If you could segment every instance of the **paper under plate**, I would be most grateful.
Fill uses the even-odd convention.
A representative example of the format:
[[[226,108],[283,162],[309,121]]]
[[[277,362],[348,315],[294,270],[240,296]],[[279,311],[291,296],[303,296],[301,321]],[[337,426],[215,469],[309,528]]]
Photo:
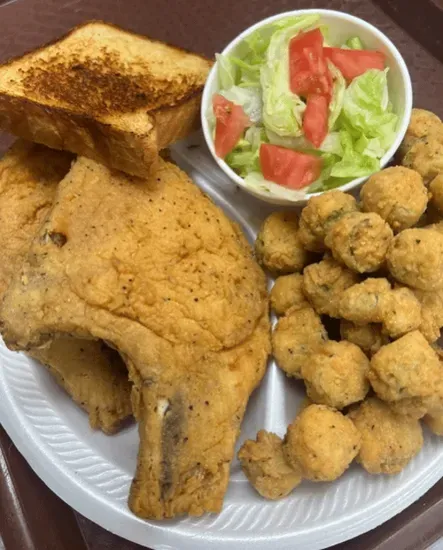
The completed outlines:
[[[232,550],[305,549],[314,550],[327,547],[368,531],[405,509],[443,476],[443,442],[426,432],[424,449],[401,474],[392,477],[370,476],[355,464],[340,480],[332,484],[316,484],[305,482],[286,499],[276,502],[265,501],[256,494],[244,477],[236,460],[232,467],[231,479],[222,514],[160,522],[144,522],[131,514],[126,504],[130,483],[135,469],[138,444],[138,436],[135,424],[116,436],[109,437],[89,429],[87,417],[56,384],[43,368],[25,356],[11,352],[0,343],[0,420],[13,441],[35,471],[52,490],[77,511],[106,529],[122,537],[157,550]],[[252,242],[263,218],[271,211],[270,207],[243,193],[223,175],[207,153],[200,136],[175,146],[174,157],[201,188],[205,190],[230,216],[239,222]],[[243,425],[239,444],[262,428],[284,435],[287,425],[293,418],[305,395],[299,382],[289,381],[271,361],[264,381],[251,398]]]

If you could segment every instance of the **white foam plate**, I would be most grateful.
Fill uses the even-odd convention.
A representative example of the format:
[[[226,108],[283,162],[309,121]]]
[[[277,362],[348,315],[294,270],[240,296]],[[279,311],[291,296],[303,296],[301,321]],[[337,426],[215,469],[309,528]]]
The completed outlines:
[[[157,550],[250,550],[321,549],[359,535],[386,521],[407,507],[422,495],[443,476],[443,442],[426,432],[424,449],[401,474],[392,477],[370,476],[354,464],[342,478],[333,484],[304,482],[286,499],[276,502],[265,501],[249,486],[235,458],[232,466],[231,479],[222,514],[160,522],[145,522],[132,515],[126,504],[130,483],[135,469],[139,435],[135,425],[112,437],[90,430],[86,414],[77,407],[38,364],[21,354],[11,352],[0,342],[0,420],[16,446],[43,481],[60,497],[81,514],[117,535]],[[224,175],[209,156],[200,136],[175,146],[175,158],[191,176],[229,215],[240,223],[252,242],[261,222],[270,211],[270,207],[237,189]],[[288,380],[272,361],[264,380],[250,400],[238,445],[246,438],[254,437],[259,429],[264,428],[283,435],[301,403],[304,393],[300,384]]]

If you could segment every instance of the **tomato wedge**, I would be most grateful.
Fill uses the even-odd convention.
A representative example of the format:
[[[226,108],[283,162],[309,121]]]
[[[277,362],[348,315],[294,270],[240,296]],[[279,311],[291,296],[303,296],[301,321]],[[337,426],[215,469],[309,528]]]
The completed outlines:
[[[294,189],[300,189],[309,185],[315,181],[320,176],[321,170],[321,159],[312,155],[302,153],[285,148],[269,144],[262,144],[260,148],[260,164],[264,178],[286,187]]]
[[[385,66],[385,56],[382,52],[367,50],[358,50],[324,47],[324,56],[331,61],[341,72],[345,79],[349,81],[370,69],[376,69],[383,70]]]
[[[305,136],[316,148],[320,147],[328,132],[328,110],[329,102],[326,96],[317,94],[308,97],[303,119],[303,128]]]
[[[290,40],[290,49],[293,53],[298,51],[302,53],[304,48],[310,48],[312,47],[321,49],[323,46],[323,36],[319,28],[316,28],[310,31],[301,32]]]
[[[323,36],[319,28],[297,35],[290,41],[289,50],[290,78],[290,87],[292,92],[305,97],[311,94],[321,94],[330,95],[332,88],[332,79],[323,52]]]
[[[215,139],[215,151],[217,156],[224,158],[227,154],[233,150],[246,128],[250,125],[250,121],[242,107],[228,100],[223,96],[215,93],[212,99],[214,114],[216,118]]]

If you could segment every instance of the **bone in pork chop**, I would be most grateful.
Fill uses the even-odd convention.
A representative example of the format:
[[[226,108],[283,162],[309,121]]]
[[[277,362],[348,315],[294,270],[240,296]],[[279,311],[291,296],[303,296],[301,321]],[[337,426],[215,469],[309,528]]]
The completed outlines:
[[[265,278],[238,228],[174,165],[161,159],[148,180],[142,180],[112,171],[86,158],[79,158],[59,187],[54,207],[33,245],[25,263],[7,293],[0,313],[6,342],[14,349],[31,349],[61,334],[102,339],[120,352],[128,367],[134,385],[132,397],[134,412],[140,423],[140,447],[136,476],[132,486],[129,503],[134,513],[145,518],[167,518],[186,513],[198,515],[206,511],[216,512],[221,509],[236,439],[248,398],[263,376],[270,347]]]

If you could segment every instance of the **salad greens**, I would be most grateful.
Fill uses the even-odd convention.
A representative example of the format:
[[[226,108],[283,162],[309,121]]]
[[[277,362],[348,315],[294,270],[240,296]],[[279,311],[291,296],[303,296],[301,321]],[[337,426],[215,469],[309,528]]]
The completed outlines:
[[[304,137],[303,118],[306,107],[306,100],[291,91],[290,82],[289,43],[293,37],[304,31],[320,28],[323,35],[327,36],[327,29],[319,25],[319,15],[309,15],[285,18],[262,27],[251,34],[237,47],[235,56],[216,55],[220,95],[242,107],[252,124],[224,160],[241,176],[254,183],[262,179],[259,157],[260,145],[267,143],[320,156],[322,160],[322,176],[304,191],[317,192],[339,187],[357,177],[369,175],[380,168],[380,160],[395,139],[398,118],[390,105],[387,77],[388,70],[369,69],[347,82],[338,67],[328,58],[327,62],[332,81],[332,87],[328,116],[328,135],[317,149]],[[364,45],[358,36],[349,38],[341,48],[349,50],[364,50]]]
[[[274,32],[270,41],[260,72],[260,80],[263,96],[263,121],[266,128],[281,136],[295,136],[302,135],[302,117],[305,107],[304,101],[290,90],[289,67],[289,41],[301,31],[309,29],[319,21],[319,16],[311,15],[298,18],[290,25]]]
[[[240,176],[245,177],[251,172],[260,172],[259,153],[260,147],[262,143],[267,143],[268,141],[265,130],[263,127],[252,126],[246,131],[244,139],[241,139],[237,144],[233,151],[229,153],[225,160]]]
[[[360,38],[358,37],[350,37],[345,43],[346,46],[351,49],[361,50],[365,49],[364,45]]]

